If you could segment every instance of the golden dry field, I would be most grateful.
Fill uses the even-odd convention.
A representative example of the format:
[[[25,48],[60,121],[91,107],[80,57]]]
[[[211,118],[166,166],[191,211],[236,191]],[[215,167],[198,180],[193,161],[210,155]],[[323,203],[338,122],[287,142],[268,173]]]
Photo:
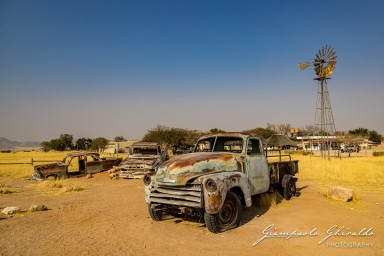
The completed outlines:
[[[294,156],[294,159],[299,159],[299,172],[298,177],[314,183],[326,185],[341,185],[359,189],[367,189],[371,188],[378,189],[384,189],[382,185],[384,182],[384,157],[365,157],[331,158],[330,160],[318,157],[302,156]]]
[[[372,157],[374,156],[362,157],[332,158],[330,160],[314,156],[294,154],[291,158],[299,160],[299,171],[298,178],[303,178],[307,180],[326,185],[347,185],[359,188],[366,188],[373,187],[381,189],[384,182],[384,157]],[[31,151],[29,152],[22,152],[0,153],[0,163],[13,163],[18,162],[31,163],[33,158],[34,165],[48,163],[50,162],[37,162],[40,160],[50,160],[54,162],[60,161],[66,156],[67,152],[47,152]],[[0,176],[7,176],[10,178],[26,178],[31,177],[34,167],[30,164],[0,164]],[[113,155],[120,157],[125,157],[125,154]],[[101,155],[101,157],[105,157],[109,155]]]
[[[383,255],[384,249],[383,239],[384,233],[383,215],[384,211],[384,157],[354,157],[324,159],[314,156],[295,154],[291,158],[299,160],[299,170],[297,186],[298,195],[287,202],[279,193],[270,194],[266,193],[253,198],[253,205],[249,208],[243,207],[240,227],[223,233],[211,234],[199,219],[171,217],[159,222],[150,219],[144,197],[143,180],[111,179],[108,172],[96,173],[92,178],[80,177],[58,180],[35,181],[30,179],[34,168],[31,164],[15,165],[0,165],[0,209],[11,206],[21,207],[21,212],[8,216],[0,214],[0,229],[5,239],[0,239],[0,255],[152,255],[155,251],[157,256],[174,255],[376,255]],[[0,162],[28,162],[42,160],[59,160],[64,158],[67,152],[35,152],[0,153]],[[326,198],[326,189],[334,184],[351,188],[357,193],[357,199],[350,202],[337,202]],[[255,241],[263,236],[263,230],[272,224],[276,228],[275,232],[308,232],[316,228],[317,235],[292,238],[269,238],[254,246]],[[330,237],[326,242],[319,244],[320,240],[326,237],[328,230],[335,225],[351,232],[358,232],[363,229],[372,229],[372,235],[353,237],[348,236]],[[49,210],[42,212],[29,212],[29,206],[39,204],[46,206]],[[353,248],[340,248],[340,243],[349,246],[360,245]]]

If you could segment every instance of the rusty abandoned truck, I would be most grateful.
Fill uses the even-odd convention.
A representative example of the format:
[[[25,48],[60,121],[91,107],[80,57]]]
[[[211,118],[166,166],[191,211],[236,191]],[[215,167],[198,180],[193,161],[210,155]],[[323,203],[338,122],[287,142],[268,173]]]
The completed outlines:
[[[153,142],[135,142],[130,148],[127,157],[121,162],[117,168],[120,171],[119,176],[121,178],[143,178],[146,173],[154,174],[157,167],[166,160],[168,159],[167,149],[161,150],[160,144]]]
[[[144,176],[145,192],[145,200],[147,204],[150,217],[156,221],[161,221],[163,213],[172,213],[202,217],[209,231],[214,233],[221,232],[237,227],[240,223],[241,205],[252,207],[252,196],[276,189],[280,190],[285,199],[289,200],[296,192],[296,183],[297,179],[294,175],[298,172],[298,160],[291,160],[290,155],[287,160],[282,161],[281,152],[278,160],[274,162],[269,162],[268,150],[264,150],[261,138],[255,134],[247,133],[219,133],[203,136],[198,140],[193,153],[178,156],[161,164],[154,175],[148,175]]]
[[[40,181],[50,177],[55,178],[67,178],[77,176],[83,176],[87,174],[91,174],[98,173],[104,170],[108,170],[114,166],[118,166],[123,158],[100,158],[99,153],[95,152],[73,152],[67,154],[63,161],[49,164],[37,165],[34,168],[34,172],[31,178]]]

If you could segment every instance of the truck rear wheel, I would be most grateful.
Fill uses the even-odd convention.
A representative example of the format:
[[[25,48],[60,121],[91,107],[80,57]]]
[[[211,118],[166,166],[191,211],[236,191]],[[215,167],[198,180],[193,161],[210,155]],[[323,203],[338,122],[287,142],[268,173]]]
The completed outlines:
[[[282,181],[283,193],[283,197],[287,200],[289,200],[293,197],[291,196],[295,196],[296,192],[296,186],[295,181],[292,175],[291,175],[285,174]]]
[[[151,218],[156,221],[161,221],[162,219],[162,212],[158,211],[156,211],[150,206],[152,205],[148,205],[148,211]]]
[[[236,227],[239,225],[240,219],[241,205],[240,200],[236,194],[230,191],[229,190],[226,197],[222,207],[217,214],[210,214],[206,212],[204,214],[204,220],[208,230],[214,233],[222,232]]]

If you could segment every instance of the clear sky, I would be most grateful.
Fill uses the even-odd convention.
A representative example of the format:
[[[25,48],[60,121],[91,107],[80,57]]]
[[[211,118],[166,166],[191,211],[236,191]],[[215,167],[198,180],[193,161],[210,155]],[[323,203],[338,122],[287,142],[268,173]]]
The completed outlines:
[[[228,131],[239,131],[259,127],[266,127],[267,123],[290,123],[294,128],[314,124],[317,88],[313,68],[298,73],[297,64],[303,61],[313,61],[316,53],[323,45],[331,44],[337,52],[338,61],[329,86],[334,118],[337,130],[347,130],[362,127],[384,134],[383,102],[384,90],[384,0],[353,1],[284,1],[262,0],[245,1],[207,0],[139,0],[133,1],[53,0],[0,0],[0,137],[21,141],[41,141],[56,138],[63,133],[72,134],[75,138],[104,136],[109,139],[122,135],[129,139],[140,139],[148,129],[161,125],[205,131],[215,127]]]

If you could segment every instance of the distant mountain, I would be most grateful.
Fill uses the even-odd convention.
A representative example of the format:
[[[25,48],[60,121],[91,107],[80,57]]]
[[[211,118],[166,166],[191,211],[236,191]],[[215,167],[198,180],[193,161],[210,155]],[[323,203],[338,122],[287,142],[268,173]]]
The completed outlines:
[[[18,147],[33,147],[37,148],[40,147],[40,142],[29,142],[31,141],[25,142],[20,142],[8,140],[7,138],[1,137],[0,138],[0,149],[3,150],[13,150],[17,148]]]

